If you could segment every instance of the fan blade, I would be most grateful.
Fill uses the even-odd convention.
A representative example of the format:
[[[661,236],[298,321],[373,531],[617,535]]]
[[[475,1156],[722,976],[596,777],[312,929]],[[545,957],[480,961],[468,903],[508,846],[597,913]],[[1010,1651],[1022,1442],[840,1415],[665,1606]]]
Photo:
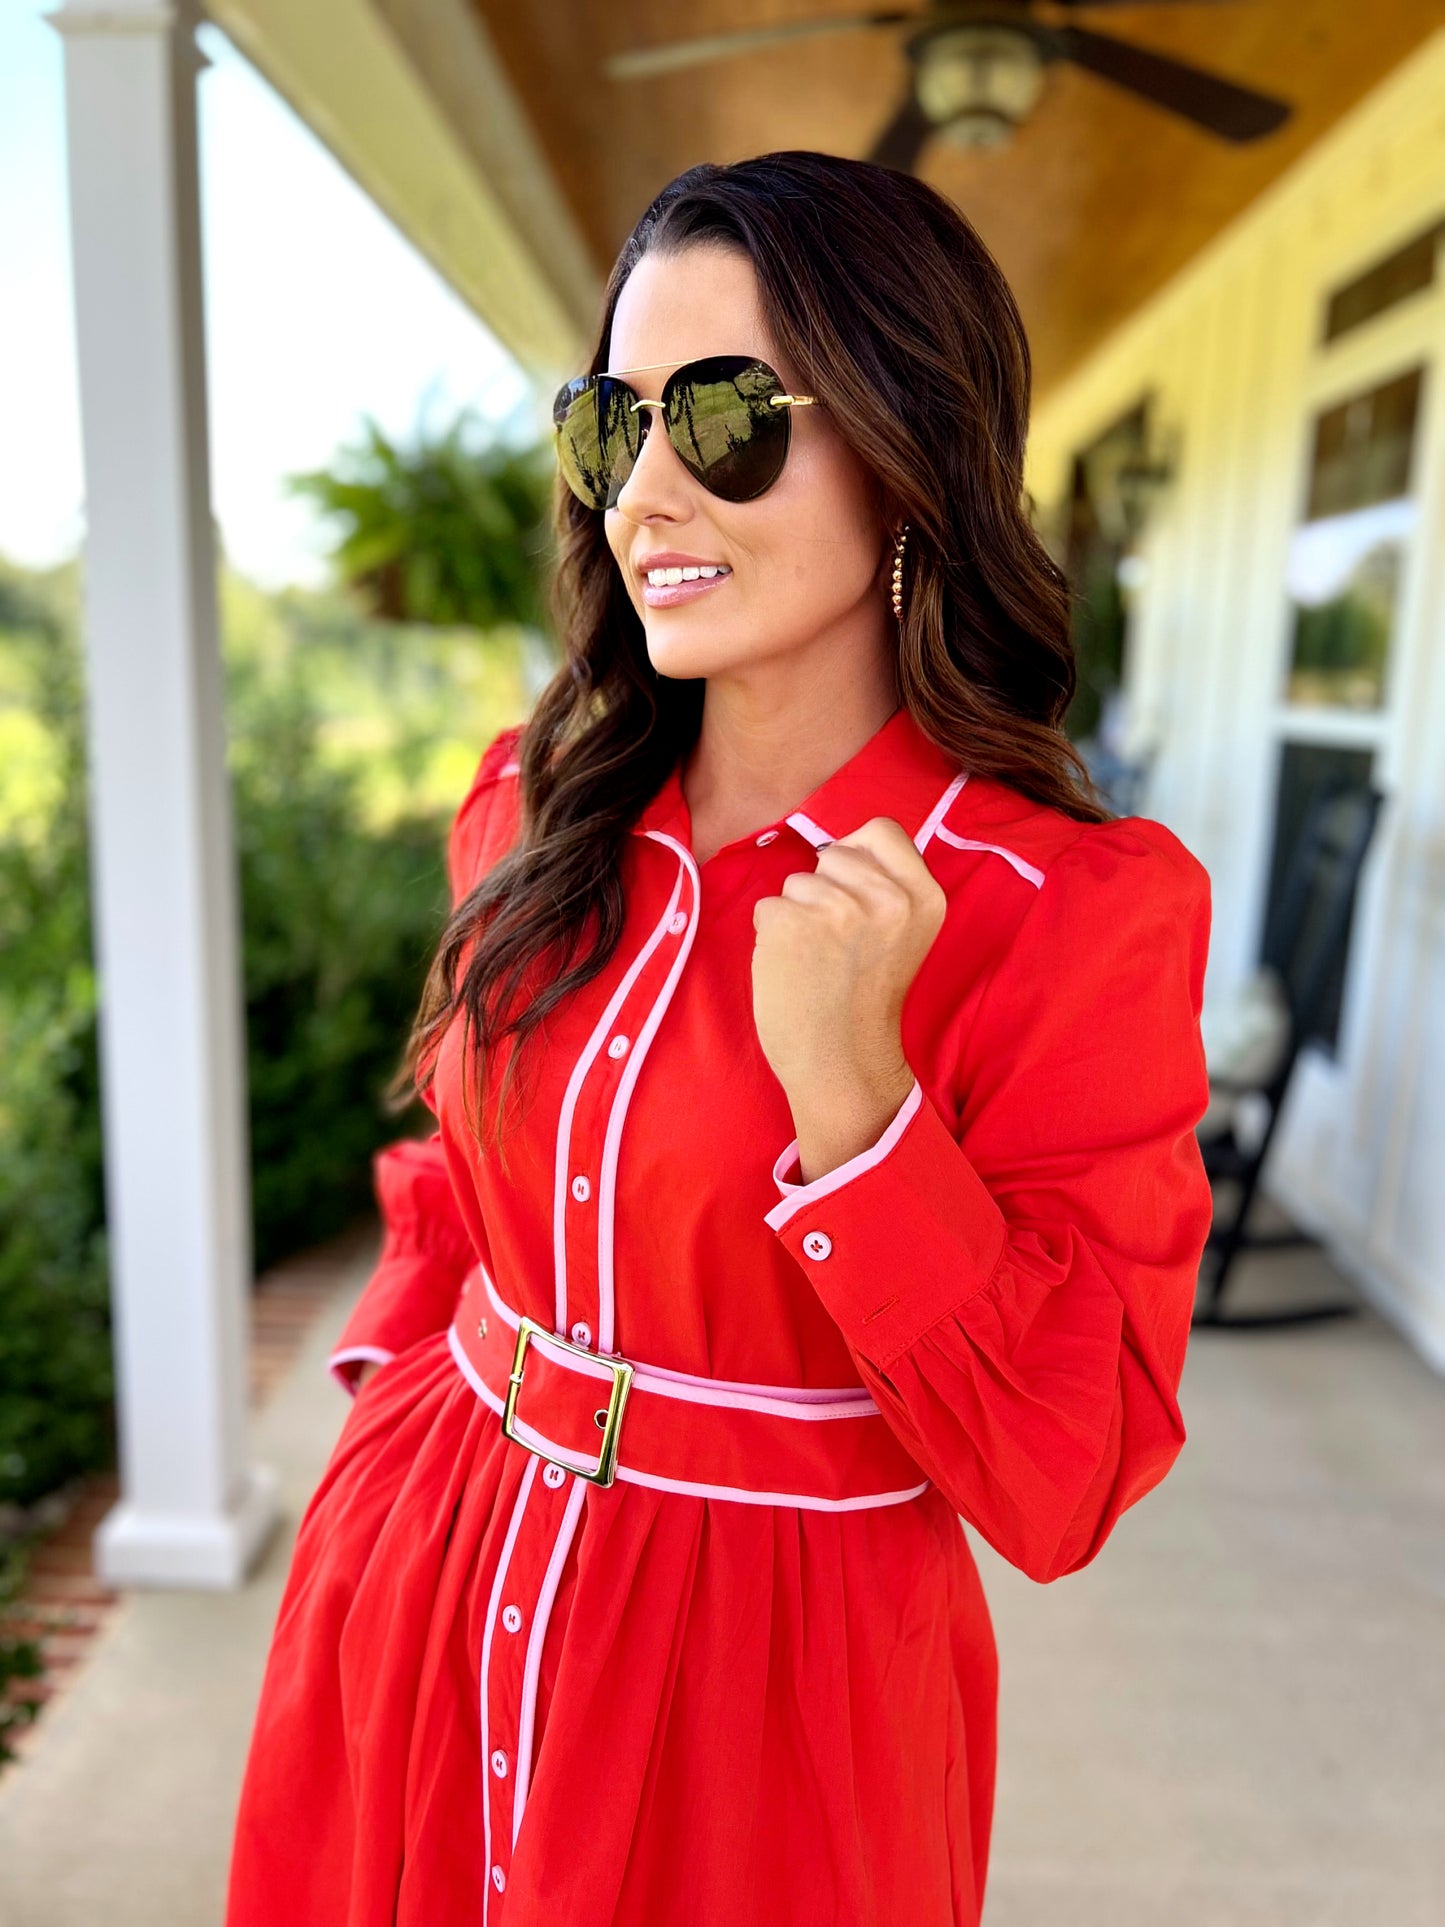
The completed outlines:
[[[1153,101],[1225,139],[1241,144],[1274,132],[1292,113],[1291,104],[1244,88],[1164,56],[1080,28],[1065,26],[1050,30],[1050,38],[1064,58],[1125,89]]]
[[[911,85],[907,97],[876,141],[867,158],[874,163],[905,172],[913,172],[923,149],[934,130],[918,103]]]
[[[613,79],[633,79],[650,77],[791,42],[857,30],[905,24],[921,17],[917,12],[890,10],[850,16],[831,16],[790,22],[720,35],[705,36],[629,51],[611,57],[603,63],[605,72]]]

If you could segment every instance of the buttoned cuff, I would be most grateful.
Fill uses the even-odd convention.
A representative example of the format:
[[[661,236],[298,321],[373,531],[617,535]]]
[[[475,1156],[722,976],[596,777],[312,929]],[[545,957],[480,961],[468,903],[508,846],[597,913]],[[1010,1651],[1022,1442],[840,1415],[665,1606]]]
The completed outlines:
[[[773,1178],[782,1196],[764,1219],[795,1257],[852,1348],[882,1368],[912,1346],[928,1329],[990,1283],[1002,1260],[1008,1237],[1003,1213],[916,1079],[908,1094],[875,1143],[806,1185],[788,1175],[797,1170],[797,1140],[788,1146],[774,1165]]]

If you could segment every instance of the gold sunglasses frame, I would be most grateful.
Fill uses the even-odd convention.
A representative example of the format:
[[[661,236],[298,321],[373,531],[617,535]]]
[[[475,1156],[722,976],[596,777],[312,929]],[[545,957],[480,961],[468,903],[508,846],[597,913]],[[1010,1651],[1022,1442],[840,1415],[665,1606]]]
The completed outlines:
[[[621,380],[626,375],[654,371],[658,368],[669,367],[675,373],[689,365],[688,361],[673,363],[644,364],[627,369],[598,371],[598,376]],[[769,397],[769,407],[802,407],[819,405],[816,396],[784,394]],[[641,398],[629,405],[629,412],[635,412],[641,408],[666,406],[661,400]],[[691,357],[691,361],[714,359],[714,357]],[[754,357],[761,362],[762,357]]]

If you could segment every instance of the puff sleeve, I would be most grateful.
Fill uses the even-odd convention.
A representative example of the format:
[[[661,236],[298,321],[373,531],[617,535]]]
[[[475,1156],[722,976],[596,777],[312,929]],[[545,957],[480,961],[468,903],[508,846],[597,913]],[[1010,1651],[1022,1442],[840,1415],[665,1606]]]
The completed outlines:
[[[1089,825],[1054,859],[984,991],[956,1055],[953,1129],[917,1081],[876,1144],[806,1184],[794,1182],[796,1142],[775,1167],[781,1199],[766,1215],[836,1321],[879,1408],[959,1514],[1014,1566],[1045,1583],[1093,1560],[1122,1512],[1163,1479],[1186,1439],[1177,1397],[1212,1206],[1194,1128],[1209,1099],[1199,1022],[1211,912],[1208,874],[1176,836],[1148,818]]]
[[[372,1159],[373,1188],[384,1231],[378,1263],[359,1297],[327,1362],[331,1375],[354,1396],[358,1369],[363,1360],[384,1363],[420,1340],[448,1327],[465,1279],[477,1257],[455,1199],[438,1131],[429,1137],[400,1139],[377,1150]],[[512,725],[495,737],[484,751],[472,783],[452,823],[448,839],[447,866],[453,908],[475,885],[489,837],[490,815],[502,776],[508,773],[521,725]]]

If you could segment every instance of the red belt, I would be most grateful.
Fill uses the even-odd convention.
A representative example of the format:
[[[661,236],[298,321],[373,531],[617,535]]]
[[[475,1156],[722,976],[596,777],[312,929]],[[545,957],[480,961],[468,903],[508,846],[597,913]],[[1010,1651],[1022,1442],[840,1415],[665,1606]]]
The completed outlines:
[[[697,1496],[812,1509],[851,1510],[905,1502],[930,1486],[865,1389],[788,1388],[691,1376],[586,1348],[520,1315],[505,1303],[480,1265],[467,1279],[448,1337],[453,1356],[476,1392],[498,1415],[510,1441],[577,1476],[603,1486],[616,1480]]]

